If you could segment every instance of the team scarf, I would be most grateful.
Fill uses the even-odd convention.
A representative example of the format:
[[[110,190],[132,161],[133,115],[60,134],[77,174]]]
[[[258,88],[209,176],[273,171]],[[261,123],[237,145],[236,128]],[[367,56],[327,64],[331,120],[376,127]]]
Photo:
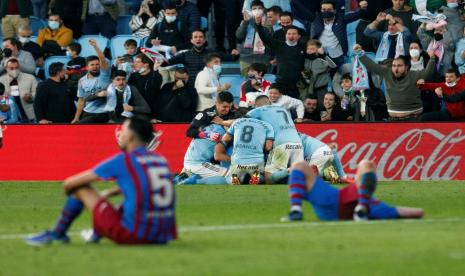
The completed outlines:
[[[427,10],[427,0],[415,0],[415,6],[420,15],[426,15],[428,11]]]
[[[264,54],[265,52],[265,48],[264,44],[259,35],[258,32],[256,32],[254,27],[250,24],[249,24],[247,28],[247,34],[244,43],[244,48],[247,49],[253,49],[253,54]]]
[[[376,61],[379,62],[383,61],[388,58],[389,51],[391,42],[389,39],[390,32],[385,32],[383,35],[382,39],[376,54]],[[397,34],[397,39],[395,53],[395,58],[396,58],[401,55],[405,55],[405,50],[404,46],[403,35],[400,31]]]
[[[354,61],[352,69],[352,88],[354,91],[358,91],[362,90],[369,89],[369,84],[368,73],[366,67],[360,62],[359,57],[364,53],[359,53],[354,55]]]
[[[443,41],[437,41],[433,39],[429,44],[427,50],[428,51],[434,51],[434,53],[438,59],[437,65],[436,66],[437,70],[439,70],[444,54],[444,45]]]
[[[110,112],[114,111],[116,107],[117,103],[117,94],[116,87],[112,84],[110,84],[107,89],[107,102],[105,107],[105,111]],[[128,104],[130,99],[132,95],[129,85],[126,85],[123,92],[123,102],[124,104]],[[133,116],[132,112],[123,111],[121,115],[125,117],[129,118]]]
[[[162,54],[157,51],[154,51],[148,48],[141,47],[140,50],[140,51],[148,57],[155,63],[159,63],[168,62],[168,61]]]

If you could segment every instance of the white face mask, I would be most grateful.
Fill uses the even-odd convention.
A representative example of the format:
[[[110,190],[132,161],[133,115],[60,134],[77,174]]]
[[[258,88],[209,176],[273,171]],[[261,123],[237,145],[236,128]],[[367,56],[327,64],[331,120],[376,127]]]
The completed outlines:
[[[252,9],[251,15],[254,17],[263,15],[263,11],[260,9],[254,9],[253,11]]]
[[[19,76],[19,70],[17,69],[13,70],[7,70],[7,74],[11,77],[15,79]]]
[[[24,37],[18,36],[18,40],[23,44],[24,44],[30,41],[31,40],[27,37]]]
[[[448,83],[446,81],[446,86],[449,87],[454,87],[457,83],[458,82]]]
[[[66,51],[66,56],[71,57],[72,56],[71,51]]]
[[[453,9],[455,9],[459,6],[458,3],[447,3],[447,7]]]
[[[143,67],[142,67],[137,71],[141,74],[143,74],[145,72],[145,68]]]
[[[409,54],[410,52],[410,56],[415,58],[420,56],[420,51],[417,49],[410,49]]]
[[[177,17],[175,16],[165,16],[166,21],[169,23],[171,23],[175,21]]]

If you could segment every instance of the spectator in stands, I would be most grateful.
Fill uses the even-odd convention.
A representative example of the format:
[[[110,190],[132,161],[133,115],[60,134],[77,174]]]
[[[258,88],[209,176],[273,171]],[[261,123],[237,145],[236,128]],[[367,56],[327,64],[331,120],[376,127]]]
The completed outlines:
[[[348,117],[347,113],[343,110],[342,109],[340,104],[340,100],[337,96],[337,95],[332,92],[327,92],[324,96],[324,102],[323,107],[320,113],[320,121],[346,121]]]
[[[458,41],[456,45],[455,58],[455,62],[458,67],[459,71],[461,74],[465,74],[465,26],[462,30],[463,37]]]
[[[256,23],[256,29],[266,46],[270,48],[275,53],[278,67],[277,80],[276,82],[281,84],[281,92],[286,95],[296,98],[300,97],[297,88],[297,83],[301,77],[301,72],[304,67],[304,58],[305,42],[301,41],[300,38],[299,29],[291,25],[287,30],[285,42],[280,41],[272,38],[270,34],[266,31],[262,25],[262,16],[258,15],[255,17]]]
[[[218,93],[229,90],[228,89],[232,86],[228,83],[220,84],[219,77],[221,73],[222,69],[221,64],[221,59],[220,55],[214,53],[207,56],[205,60],[205,66],[203,70],[197,75],[195,82],[195,88],[198,94],[198,98],[197,111],[199,112],[213,105]]]
[[[150,108],[135,86],[127,85],[127,73],[122,70],[116,70],[112,76],[112,82],[107,89],[107,102],[105,107],[108,112],[110,112],[110,117],[112,122],[122,122],[125,118],[129,118],[135,115],[142,116],[149,116],[150,112]]]
[[[214,105],[200,112],[195,116],[190,125],[186,133],[186,137],[197,138],[205,138],[205,133],[200,130],[203,128],[211,124],[217,124],[225,126],[230,126],[234,117],[233,103],[234,101],[233,95],[230,92],[224,91],[219,93],[215,100]]]
[[[339,68],[344,63],[348,51],[347,24],[357,20],[361,17],[368,7],[368,3],[364,0],[359,2],[360,10],[353,13],[344,14],[343,12],[337,11],[334,3],[330,0],[323,0],[320,5],[321,10],[317,13],[311,27],[311,38],[320,40],[325,51],[328,55],[336,64]]]
[[[266,65],[261,63],[253,63],[249,66],[247,74],[248,80],[247,80],[241,84],[240,106],[246,107],[248,106],[252,106],[255,99],[258,95],[267,94],[268,90],[271,85],[271,83],[263,78],[266,71]],[[251,98],[246,96],[250,93],[257,93]]]
[[[417,38],[415,34],[416,34],[418,27],[417,23],[412,20],[413,13],[412,8],[406,5],[405,4],[406,0],[392,0],[392,8],[390,8],[384,11],[384,13],[390,15],[395,18],[401,18],[403,25],[409,29],[412,35],[412,38],[415,39]],[[383,22],[383,24],[381,24],[380,29],[386,31],[388,28],[387,23],[389,22]]]
[[[289,27],[293,26],[297,28],[301,37],[303,37],[303,41],[308,39],[308,34],[305,30],[303,25],[301,24],[295,24],[297,23],[294,19],[292,14],[289,12],[282,12],[280,15],[280,28],[277,30],[273,32],[273,38],[280,41],[286,41],[286,34]]]
[[[207,42],[205,38],[205,33],[200,30],[195,30],[191,35],[191,41],[192,47],[189,51],[181,53],[169,59],[169,64],[173,65],[176,64],[183,64],[187,71],[188,71],[189,77],[188,85],[192,88],[194,88],[194,84],[198,73],[204,69],[205,65],[204,58],[215,51],[207,48]],[[230,61],[237,60],[239,53],[237,50],[232,50],[231,55],[225,54],[220,54],[222,61]]]
[[[124,55],[116,57],[114,65],[112,67],[112,72],[116,71],[117,70],[122,70],[126,72],[129,79],[130,74],[133,72],[133,65],[134,59],[138,52],[137,41],[133,39],[129,39],[125,41],[124,46],[126,52]]]
[[[420,71],[426,68],[426,66],[429,60],[429,58],[428,54],[424,51],[422,46],[420,42],[418,41],[414,41],[410,43],[409,49],[410,65],[411,63],[410,70],[413,71]]]
[[[150,47],[163,45],[171,47],[170,54],[174,55],[180,50],[187,49],[189,46],[189,33],[186,26],[177,16],[177,11],[175,5],[165,5],[164,12],[165,15],[163,20],[155,25],[150,34],[146,42],[146,47]],[[161,50],[159,51],[166,52]]]
[[[305,60],[304,69],[302,72],[302,78],[298,85],[300,95],[300,99],[305,99],[309,95],[314,95],[318,98],[319,106],[323,106],[323,99],[327,89],[328,85],[331,81],[330,70],[337,67],[336,65],[329,56],[325,55],[321,42],[317,40],[312,39],[307,42],[307,46]]]
[[[197,102],[194,99],[197,95],[195,91],[187,85],[189,76],[185,68],[177,68],[174,75],[174,81],[167,83],[162,87],[160,95],[160,106],[159,119],[164,122],[190,122],[192,118],[192,115],[196,108],[197,107],[192,104]]]
[[[21,121],[21,115],[15,103],[13,98],[6,95],[5,94],[5,87],[1,82],[0,84],[0,123],[11,124],[17,123]],[[1,147],[1,138],[0,140],[0,149]]]
[[[84,35],[94,35],[101,34],[109,39],[113,37],[116,33],[116,21],[119,14],[119,9],[118,4],[116,0],[83,0],[82,3],[83,15],[81,19],[84,21],[83,32]]]
[[[282,10],[287,12],[291,12],[291,9],[290,0],[264,0],[263,3],[264,1],[265,8],[269,8],[273,6],[279,6]],[[250,3],[254,0],[245,0],[243,5],[242,10],[246,10],[250,7]]]
[[[264,6],[262,1],[258,0],[254,0],[251,4],[251,14],[245,10],[243,13],[243,20],[236,31],[236,36],[238,41],[242,43],[242,45],[239,49],[240,55],[240,64],[241,74],[245,76],[249,67],[251,63],[261,63],[268,64],[270,59],[270,55],[269,50],[267,50],[263,42],[258,34],[255,29],[255,21],[254,17],[258,14],[264,14]]]
[[[403,26],[402,19],[393,17],[384,13],[379,13],[376,19],[365,28],[364,35],[368,37],[375,39],[378,43],[376,55],[376,61],[379,62],[386,60],[396,58],[401,55],[409,56],[409,49],[406,45],[410,45],[412,38],[409,29]],[[378,25],[384,21],[388,21],[388,31],[386,32],[378,31]]]
[[[83,0],[50,0],[49,9],[50,7],[51,13],[59,14],[61,19],[63,20],[63,24],[72,30],[73,38],[77,39],[81,37],[83,24],[81,19],[83,11]]]
[[[422,79],[418,81],[419,88],[434,91],[439,95],[452,95],[457,94],[465,90],[465,78],[461,77],[459,72],[454,69],[449,69],[446,73],[445,78],[445,82],[437,83],[427,83]],[[444,121],[461,120],[465,119],[465,102],[461,101],[462,102],[447,103],[444,110],[434,112],[424,113],[420,118],[421,121]]]
[[[385,91],[389,115],[391,120],[416,120],[423,111],[423,107],[420,92],[416,85],[417,79],[428,79],[433,77],[436,57],[433,51],[428,51],[430,59],[425,70],[419,71],[410,71],[408,65],[408,59],[404,56],[400,56],[393,60],[391,68],[376,64],[369,58],[365,55],[360,56],[360,60],[369,72],[379,75],[385,84]],[[361,45],[354,45],[354,52],[360,54],[362,50]]]
[[[50,78],[38,84],[36,95],[34,102],[34,108],[36,119],[39,124],[62,123],[68,123],[72,120],[75,110],[73,99],[68,87],[65,82],[66,78],[66,71],[63,64],[58,62],[56,63],[52,63],[49,68],[49,72]]]
[[[43,67],[44,61],[41,51],[41,47],[35,42],[30,40],[30,39],[32,35],[32,30],[30,26],[20,26],[18,29],[18,34],[17,39],[21,42],[21,46],[22,50],[29,52],[33,57],[36,62],[37,67]]]
[[[305,110],[303,123],[304,122],[320,121],[320,111],[318,107],[318,100],[315,96],[311,95],[310,95],[305,98],[303,102]]]
[[[295,122],[302,122],[304,117],[305,109],[302,101],[282,94],[280,91],[280,88],[278,84],[274,84],[269,87],[268,95],[273,105],[280,106],[287,110],[292,114],[296,114]]]
[[[157,70],[154,70],[154,64],[152,60],[143,54],[138,54],[135,58],[133,63],[134,71],[131,75],[128,81],[128,84],[136,87],[139,92],[148,104],[150,108],[150,118],[154,119],[158,116],[159,106],[159,97],[160,89],[162,82],[162,77]]]
[[[95,49],[97,56],[91,56],[87,57],[86,62],[88,73],[79,80],[77,93],[78,99],[77,109],[72,123],[106,123],[109,119],[109,114],[105,109],[105,105],[107,97],[106,89],[110,82],[110,67],[102,51],[98,46],[94,39],[90,39],[89,44]],[[87,97],[97,95],[97,98],[86,100]]]
[[[440,9],[447,18],[447,29],[444,35],[444,41],[452,41],[454,45],[462,38],[462,33],[465,26],[465,22],[462,14],[463,12],[463,8],[459,8],[458,0],[446,0],[447,4],[441,7]],[[455,52],[455,47],[454,50]]]
[[[58,14],[50,14],[48,20],[48,27],[41,29],[38,36],[37,40],[37,44],[41,46],[43,54],[45,58],[49,56],[56,55],[63,55],[66,48],[73,40],[72,30],[63,25],[63,22]]]
[[[32,5],[33,9],[33,15],[41,19],[45,19],[47,15],[48,7],[48,1],[46,0],[31,0]]]
[[[27,123],[27,122],[35,122],[35,116],[33,108],[33,104],[36,92],[37,82],[35,78],[32,74],[21,72],[21,66],[18,59],[14,58],[9,58],[4,64],[6,72],[0,76],[0,81],[5,87],[6,94],[13,99],[21,114],[21,122]]]
[[[176,0],[176,5],[178,13],[178,17],[179,19],[187,28],[188,33],[190,34],[195,30],[200,29],[201,25],[201,21],[200,14],[199,10],[196,5],[185,0]]]
[[[278,30],[282,28],[280,24],[280,16],[283,11],[282,11],[281,7],[277,6],[273,6],[266,10],[266,20],[265,24],[267,27],[271,27],[272,32],[276,32]]]
[[[5,38],[12,37],[16,37],[18,28],[21,26],[29,25],[29,18],[33,13],[33,9],[30,0],[2,0],[0,3],[0,12],[1,24],[2,36]]]
[[[30,74],[35,74],[36,65],[35,61],[33,57],[29,52],[22,50],[22,46],[20,42],[15,38],[7,38],[3,40],[3,58],[0,64],[0,72],[4,72],[5,61],[11,57],[15,58],[19,62],[20,66],[22,72]]]
[[[436,28],[433,32],[429,32],[426,28],[426,24],[422,24],[418,30],[417,34],[423,46],[427,48],[427,51],[434,51],[437,58],[436,68],[439,75],[444,76],[446,71],[452,67],[452,62],[454,57],[455,51],[455,44],[451,39],[445,40],[444,35],[447,31],[447,27],[443,26]]]
[[[141,3],[140,9],[137,14],[132,16],[131,20],[129,25],[132,30],[135,37],[142,38],[148,37],[156,24],[162,21],[164,14],[162,10],[162,6],[156,1],[152,0],[146,0]]]
[[[66,64],[66,74],[68,78],[66,82],[71,95],[71,97],[74,101],[78,101],[77,95],[78,81],[87,73],[86,64],[86,59],[80,56],[81,51],[82,47],[79,43],[70,43],[67,48],[66,55],[72,59]]]

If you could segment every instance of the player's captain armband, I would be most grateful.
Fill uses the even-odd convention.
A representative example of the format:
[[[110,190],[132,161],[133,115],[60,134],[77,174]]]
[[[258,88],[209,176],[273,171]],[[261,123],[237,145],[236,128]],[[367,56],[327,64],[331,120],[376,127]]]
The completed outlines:
[[[195,116],[196,121],[197,120],[201,120],[203,116],[203,113],[201,112],[199,113]]]

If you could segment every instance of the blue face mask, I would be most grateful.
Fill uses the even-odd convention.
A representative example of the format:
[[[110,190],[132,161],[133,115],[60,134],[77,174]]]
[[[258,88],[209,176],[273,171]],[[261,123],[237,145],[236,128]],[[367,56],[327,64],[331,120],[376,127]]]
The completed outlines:
[[[48,24],[50,28],[50,29],[55,30],[59,28],[60,23],[56,21],[49,21]]]
[[[457,8],[459,6],[458,3],[447,3],[447,7],[453,9]]]
[[[216,75],[220,75],[222,71],[222,69],[221,65],[215,65],[217,64],[213,65],[212,69],[215,73]]]

